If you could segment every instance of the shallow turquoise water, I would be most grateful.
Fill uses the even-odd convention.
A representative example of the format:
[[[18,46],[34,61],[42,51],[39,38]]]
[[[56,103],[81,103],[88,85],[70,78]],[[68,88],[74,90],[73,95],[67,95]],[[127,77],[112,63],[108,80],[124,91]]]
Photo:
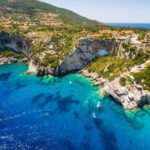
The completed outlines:
[[[60,79],[51,77],[49,78],[44,78],[28,75],[23,75],[22,73],[27,70],[27,66],[22,64],[17,65],[13,64],[0,67],[0,142],[0,150],[75,150],[141,150],[150,149],[150,112],[149,110],[127,113],[123,111],[122,107],[117,104],[109,97],[103,97],[98,95],[99,87],[93,87],[91,81],[77,74],[69,75]],[[101,107],[97,109],[96,105],[100,100]],[[96,115],[96,118],[92,117]]]

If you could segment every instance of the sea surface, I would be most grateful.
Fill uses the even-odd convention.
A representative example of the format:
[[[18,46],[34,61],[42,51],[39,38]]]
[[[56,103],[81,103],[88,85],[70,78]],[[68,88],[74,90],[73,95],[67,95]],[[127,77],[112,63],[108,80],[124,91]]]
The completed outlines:
[[[143,111],[129,112],[125,112],[122,107],[115,103],[112,98],[100,96],[99,92],[100,88],[92,86],[92,82],[88,79],[78,74],[73,74],[60,78],[52,78],[54,77],[45,78],[37,77],[33,75],[26,75],[22,74],[28,69],[28,66],[21,64],[4,65],[0,67],[0,150],[150,150],[150,109],[144,109]],[[98,108],[98,104],[100,104],[100,108]]]
[[[150,29],[150,23],[106,23],[111,26],[122,27],[128,27],[139,28],[143,28]]]

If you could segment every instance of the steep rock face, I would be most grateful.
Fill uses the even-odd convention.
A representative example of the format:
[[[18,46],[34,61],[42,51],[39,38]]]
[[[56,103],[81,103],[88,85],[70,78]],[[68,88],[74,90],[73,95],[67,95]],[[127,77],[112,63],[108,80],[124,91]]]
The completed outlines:
[[[66,74],[75,72],[79,71],[85,67],[95,59],[99,57],[101,57],[111,53],[115,53],[117,52],[119,48],[118,44],[114,41],[104,40],[100,40],[93,38],[89,38],[85,39],[81,39],[78,46],[75,50],[70,56],[65,59],[64,60],[55,70],[54,68],[53,74],[57,76],[61,76]]]
[[[144,108],[142,107],[146,106],[150,107],[150,92],[149,91],[145,91],[145,95],[141,97],[141,98],[137,103],[137,104],[139,108]]]
[[[26,38],[19,36],[21,35],[14,34],[10,34],[6,32],[0,32],[0,51],[7,49],[9,49],[13,50],[13,51],[18,53],[22,53],[27,56],[29,56],[30,52],[29,50],[30,46],[30,44],[29,40],[26,39]]]
[[[45,76],[52,75],[52,69],[50,68],[39,68],[38,63],[37,61],[30,59],[28,71],[27,70],[26,74],[36,74],[37,76],[41,76],[41,77]]]

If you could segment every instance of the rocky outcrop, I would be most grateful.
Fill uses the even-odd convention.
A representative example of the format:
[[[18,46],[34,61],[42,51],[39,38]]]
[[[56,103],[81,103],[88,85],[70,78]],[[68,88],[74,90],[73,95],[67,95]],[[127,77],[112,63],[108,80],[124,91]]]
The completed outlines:
[[[138,69],[133,69],[133,68],[137,68],[136,66],[132,68],[129,72],[125,72],[120,75],[120,77],[116,78],[112,81],[108,81],[108,79],[101,77],[99,77],[97,73],[93,72],[89,72],[86,68],[79,72],[86,77],[91,78],[93,82],[93,85],[100,86],[102,86],[102,90],[101,88],[100,93],[102,95],[110,95],[115,101],[123,106],[125,110],[129,110],[146,107],[150,107],[150,91],[146,91],[142,86],[136,83],[133,75],[132,74],[133,72],[137,72],[141,71],[146,68],[149,63],[150,65],[150,61],[149,60],[144,63],[140,65],[138,65]],[[127,80],[125,85],[121,85],[120,80],[121,76],[122,77],[129,79],[131,80]]]
[[[39,68],[37,71],[37,76],[45,76],[52,75],[53,74],[53,70],[50,68]]]
[[[30,60],[29,64],[29,68],[27,72],[25,73],[28,74],[37,74],[38,72],[38,63],[36,61],[32,60]]]
[[[13,51],[18,53],[22,53],[27,56],[29,56],[30,52],[29,49],[31,45],[30,44],[29,40],[28,40],[25,38],[17,34],[12,34],[5,32],[0,32],[0,51],[2,51],[6,49],[8,49],[13,50]]]
[[[139,108],[144,108],[142,107],[146,106],[150,107],[150,92],[145,90],[144,89],[142,85],[137,84],[132,73],[139,72],[145,69],[150,62],[149,60],[144,63],[140,65],[134,67],[128,72],[122,73],[119,77],[115,79],[111,82],[107,82],[103,88],[102,91],[103,92],[107,93],[107,94],[112,96],[118,103],[122,104],[125,109],[128,110]],[[130,78],[131,82],[127,81],[125,85],[121,85],[120,82],[120,78],[122,77],[126,77]]]
[[[119,79],[116,79],[111,82],[107,83],[103,89],[102,88],[102,92],[104,92],[111,96],[127,110],[135,109],[138,108],[142,108],[147,105],[148,106],[150,106],[150,92],[143,90],[143,88],[135,85],[127,85],[123,87],[119,84]]]
[[[43,68],[41,67],[40,69],[38,62],[34,60],[30,59],[29,63],[29,67],[27,72],[25,73],[28,74],[36,74],[37,76],[41,76],[41,77],[45,76],[52,75],[52,69],[50,68]]]
[[[61,76],[69,73],[73,73],[79,71],[85,67],[95,59],[99,57],[102,57],[108,54],[117,52],[117,50],[119,47],[117,43],[118,42],[106,40],[101,40],[93,38],[88,38],[86,39],[81,39],[79,42],[79,44],[75,50],[70,56],[63,60],[63,61],[55,70],[54,68],[53,74],[57,76]]]

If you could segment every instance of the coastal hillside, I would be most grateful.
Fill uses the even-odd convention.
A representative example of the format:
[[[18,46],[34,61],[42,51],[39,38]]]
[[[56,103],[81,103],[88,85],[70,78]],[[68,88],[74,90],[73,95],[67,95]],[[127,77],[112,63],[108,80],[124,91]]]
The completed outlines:
[[[21,24],[22,26],[39,25],[60,25],[66,23],[64,24],[81,25],[89,25],[100,24],[96,21],[94,21],[81,16],[69,10],[61,8],[56,7],[52,5],[35,0],[1,0],[0,3],[0,18],[3,23],[6,22],[7,22],[8,27],[10,25]]]
[[[99,30],[99,29],[103,24],[99,22],[88,19],[77,14],[69,10],[61,8],[56,7],[52,5],[35,0],[0,0],[0,18],[1,22],[0,27],[0,31],[8,32],[1,35],[6,35],[11,32],[16,38],[16,34],[22,37],[23,36],[30,41],[30,54],[29,54],[32,59],[38,60],[40,66],[46,67],[50,65],[55,68],[59,63],[62,60],[72,52],[73,48],[81,37],[85,37],[90,34],[90,35]],[[18,53],[16,54],[8,49],[6,45],[5,50],[0,55],[6,58],[11,55],[13,62],[18,57]],[[2,41],[7,40],[7,36],[2,37]],[[14,44],[14,39],[12,43]],[[22,54],[21,56],[20,57],[22,58]]]

